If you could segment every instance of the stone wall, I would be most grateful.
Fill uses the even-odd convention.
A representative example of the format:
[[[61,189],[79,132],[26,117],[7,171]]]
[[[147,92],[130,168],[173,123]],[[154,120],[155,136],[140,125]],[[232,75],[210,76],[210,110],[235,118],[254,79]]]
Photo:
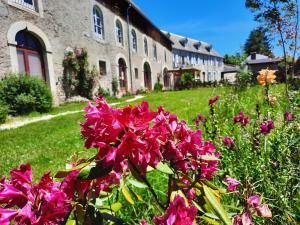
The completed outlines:
[[[118,76],[118,60],[121,56],[127,63],[128,89],[131,90],[130,83],[128,39],[127,36],[127,25],[126,21],[104,6],[94,0],[83,1],[81,0],[65,0],[61,1],[53,0],[38,0],[39,3],[40,13],[31,12],[7,3],[11,0],[0,0],[0,76],[4,76],[5,73],[18,70],[13,62],[7,36],[12,25],[13,24],[21,21],[33,25],[41,30],[47,38],[52,49],[46,54],[51,55],[53,63],[52,85],[51,88],[57,89],[53,92],[57,97],[57,102],[63,102],[65,97],[61,87],[63,70],[62,63],[65,49],[69,46],[74,47],[82,47],[87,48],[89,55],[89,63],[99,68],[99,60],[106,61],[107,75],[100,77],[100,83],[102,87],[111,89],[111,84],[112,78]],[[172,53],[158,42],[157,44],[158,60],[154,60],[152,47],[154,42],[151,37],[146,36],[148,40],[149,56],[145,56],[143,39],[145,35],[134,27],[137,35],[138,45],[138,49],[137,53],[132,52],[132,65],[133,91],[144,88],[143,66],[145,62],[149,62],[152,73],[152,88],[159,74],[161,74],[164,68],[171,69],[172,65]],[[92,11],[95,4],[101,9],[104,19],[104,40],[95,36],[93,29],[93,24]],[[115,22],[117,18],[122,22],[124,38],[124,46],[119,46],[116,44],[115,29]],[[139,75],[137,79],[134,77],[134,68],[137,68]],[[166,52],[167,60],[165,63],[164,52]],[[130,24],[130,31],[132,27]]]

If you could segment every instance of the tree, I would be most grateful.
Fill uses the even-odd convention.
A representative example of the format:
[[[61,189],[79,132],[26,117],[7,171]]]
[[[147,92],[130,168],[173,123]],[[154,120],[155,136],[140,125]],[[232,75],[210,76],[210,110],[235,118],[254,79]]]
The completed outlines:
[[[227,64],[236,65],[240,65],[244,60],[245,62],[246,56],[247,55],[242,55],[239,53],[234,54],[236,55],[230,55],[226,54],[224,57],[224,63]]]
[[[298,41],[299,15],[298,0],[245,0],[245,6],[251,10],[255,15],[255,20],[261,23],[263,27],[267,28],[267,32],[273,35],[278,42],[278,45],[281,46],[283,53],[285,69],[284,70],[284,78],[286,85],[286,93],[288,96],[288,55],[292,55],[293,59],[293,63],[291,75],[294,76],[294,66],[296,54],[298,47]]]
[[[244,50],[247,55],[251,55],[251,53],[256,53],[266,55],[272,57],[273,57],[273,54],[271,48],[270,41],[266,34],[266,29],[262,27],[258,27],[252,31],[251,32],[248,39],[247,40],[244,47]]]

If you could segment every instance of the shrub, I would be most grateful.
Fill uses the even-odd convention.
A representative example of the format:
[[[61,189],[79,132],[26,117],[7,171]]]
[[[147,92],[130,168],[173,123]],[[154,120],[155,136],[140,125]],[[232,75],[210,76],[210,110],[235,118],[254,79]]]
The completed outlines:
[[[242,89],[245,88],[253,83],[253,76],[252,72],[248,71],[245,71],[241,70],[237,72],[236,77],[236,83],[237,87]]]
[[[8,105],[9,109],[13,115],[18,115],[27,114],[34,111],[41,112],[48,112],[52,107],[52,96],[50,90],[42,80],[36,78],[25,76],[19,76],[11,74],[4,78],[0,83],[0,99],[4,104]]]
[[[114,96],[116,96],[118,93],[118,82],[117,78],[113,78],[112,81],[112,91]]]
[[[97,92],[98,96],[110,97],[108,96],[110,96],[110,92],[108,88],[106,89],[104,89],[104,88],[100,86],[98,90],[98,94]]]
[[[154,87],[154,91],[159,92],[161,92],[163,88],[163,85],[157,82],[158,83],[155,83]]]
[[[191,73],[186,72],[188,73],[183,73],[180,80],[181,87],[185,89],[189,89],[193,87],[194,79],[194,75]]]
[[[1,124],[5,123],[9,110],[7,106],[6,105],[0,104],[0,124]]]

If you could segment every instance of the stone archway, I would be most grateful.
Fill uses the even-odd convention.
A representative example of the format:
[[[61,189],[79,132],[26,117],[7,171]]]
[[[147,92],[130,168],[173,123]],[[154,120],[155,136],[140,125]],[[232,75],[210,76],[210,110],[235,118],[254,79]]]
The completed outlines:
[[[14,72],[19,73],[19,68],[18,57],[16,35],[21,31],[25,31],[31,34],[38,40],[42,47],[42,51],[41,54],[43,59],[44,67],[44,71],[45,79],[52,93],[55,105],[58,105],[59,102],[56,93],[57,93],[56,88],[56,79],[54,71],[52,53],[52,48],[49,40],[43,31],[39,28],[31,23],[24,21],[20,21],[12,24],[9,29],[7,35],[7,40],[9,48],[11,63],[11,71]]]
[[[151,68],[148,62],[145,62],[144,65],[144,84],[145,88],[149,90],[149,91],[152,90],[152,81],[151,72]]]

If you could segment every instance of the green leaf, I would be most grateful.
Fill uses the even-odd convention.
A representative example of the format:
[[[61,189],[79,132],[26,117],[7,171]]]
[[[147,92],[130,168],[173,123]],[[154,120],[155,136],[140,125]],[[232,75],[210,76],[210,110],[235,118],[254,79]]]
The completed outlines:
[[[68,220],[66,224],[67,225],[76,225],[76,221],[74,220]]]
[[[127,181],[132,185],[135,187],[143,189],[148,188],[146,184],[145,186],[145,184],[134,179],[128,179]]]
[[[215,195],[211,189],[205,185],[203,185],[204,192],[206,197],[210,204],[214,209],[218,215],[221,220],[227,225],[232,225],[232,223],[228,216],[223,207],[218,201]]]
[[[118,202],[116,203],[115,203],[111,205],[111,209],[115,212],[119,211],[122,207],[122,204]]]
[[[104,177],[109,174],[112,170],[113,166],[105,167],[104,168],[100,161],[96,163],[93,163],[85,167],[81,170],[77,176],[77,179],[80,180],[90,180],[97,179],[103,177]]]
[[[203,160],[210,161],[219,161],[219,158],[216,157],[212,155],[201,155],[201,157],[199,157]]]
[[[222,225],[220,223],[213,219],[209,218],[205,216],[201,216],[200,218],[209,224],[214,225]]]
[[[77,165],[77,166],[66,170],[58,171],[55,176],[55,178],[64,178],[70,173],[76,170],[81,169],[89,165],[91,163],[89,162],[85,163],[84,163]]]
[[[129,189],[124,185],[122,188],[122,192],[124,196],[127,201],[128,202],[133,205],[134,205],[134,202],[131,196]]]
[[[156,169],[163,173],[167,174],[172,175],[174,174],[171,168],[166,164],[162,162],[161,162],[157,165]]]

